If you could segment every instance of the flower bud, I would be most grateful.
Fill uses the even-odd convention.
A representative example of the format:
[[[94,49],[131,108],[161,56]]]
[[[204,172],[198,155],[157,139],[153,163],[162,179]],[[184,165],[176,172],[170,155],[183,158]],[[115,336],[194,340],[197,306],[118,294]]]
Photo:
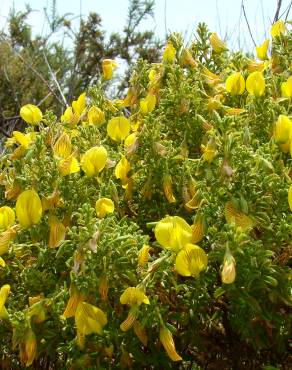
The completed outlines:
[[[134,323],[133,328],[135,333],[144,346],[147,346],[148,340],[147,334],[145,329],[144,328],[137,319]]]
[[[52,218],[50,221],[50,227],[49,242],[48,244],[49,248],[57,248],[62,242],[65,238],[66,229],[62,222],[59,221],[56,217],[52,217]]]
[[[36,356],[37,352],[37,344],[36,337],[32,329],[30,328],[29,328],[26,333],[24,340],[25,350],[25,363],[26,367],[29,367],[33,362]]]
[[[163,188],[165,196],[169,203],[175,203],[176,201],[176,199],[173,193],[172,186],[172,180],[170,175],[166,174],[163,178]]]
[[[107,300],[108,294],[108,292],[109,286],[107,277],[105,275],[101,277],[99,287],[99,293],[101,297],[102,300]]]
[[[197,63],[194,58],[193,58],[191,53],[189,49],[183,49],[181,57],[181,63],[183,66],[187,66],[193,68],[197,66]]]
[[[162,326],[160,329],[159,337],[162,344],[169,357],[172,361],[181,361],[182,359],[180,355],[176,352],[175,345],[173,338],[173,337],[170,331],[166,326]]]
[[[269,39],[266,39],[263,43],[263,44],[257,47],[256,46],[256,51],[258,59],[262,60],[263,61],[267,59],[267,53],[269,45]]]
[[[134,324],[138,316],[138,311],[137,306],[133,306],[130,310],[126,319],[121,323],[120,328],[124,332],[129,330]]]
[[[234,257],[232,256],[229,250],[227,250],[224,257],[223,268],[221,274],[221,278],[223,283],[226,284],[232,284],[235,280],[236,276],[235,261]]]
[[[149,257],[149,251],[153,249],[151,247],[147,245],[143,245],[143,246],[140,250],[138,254],[138,265],[141,267],[145,267],[147,265]]]

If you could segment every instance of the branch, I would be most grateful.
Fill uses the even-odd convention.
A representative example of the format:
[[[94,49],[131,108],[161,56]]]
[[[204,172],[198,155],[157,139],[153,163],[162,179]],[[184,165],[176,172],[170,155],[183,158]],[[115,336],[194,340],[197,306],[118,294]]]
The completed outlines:
[[[5,137],[10,138],[10,136],[0,125],[0,131]]]
[[[65,105],[66,106],[68,106],[68,104],[64,95],[62,91],[58,81],[56,77],[56,75],[52,70],[47,58],[45,54],[45,52],[43,52],[44,58],[50,73],[52,77],[53,81],[55,84],[60,94]]]
[[[242,3],[242,8],[243,12],[247,25],[249,32],[250,35],[254,45],[256,48],[256,44],[254,39],[252,35],[251,29],[249,24],[245,10],[244,3],[243,5],[243,0]]]
[[[285,18],[285,21],[287,21],[291,8],[292,4],[292,1],[291,1],[288,8]]]
[[[277,6],[275,14],[273,23],[275,23],[279,18],[280,9],[282,4],[282,0],[278,0],[277,2]]]

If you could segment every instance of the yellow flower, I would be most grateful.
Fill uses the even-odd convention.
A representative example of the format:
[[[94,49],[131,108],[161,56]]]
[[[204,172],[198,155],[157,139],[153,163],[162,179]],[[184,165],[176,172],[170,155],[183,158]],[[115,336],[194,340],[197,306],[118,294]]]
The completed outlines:
[[[118,67],[118,64],[114,61],[110,59],[104,59],[102,63],[103,78],[104,80],[108,80],[112,79],[113,75],[113,71]]]
[[[279,20],[273,24],[270,31],[271,35],[273,38],[278,37],[282,34],[285,34],[287,30],[286,31],[285,22],[281,20]]]
[[[284,97],[291,98],[292,96],[292,76],[290,76],[287,80],[287,81],[282,83],[281,86],[282,96]]]
[[[163,325],[160,329],[159,337],[162,344],[169,357],[172,361],[181,361],[182,359],[180,355],[176,352],[175,344],[173,338],[173,337],[170,331],[167,327]]]
[[[72,106],[74,114],[79,116],[79,117],[84,113],[86,106],[86,93],[82,93],[78,98],[77,100],[72,102]]]
[[[250,94],[255,96],[258,97],[264,94],[265,88],[265,80],[263,74],[260,72],[252,72],[248,77],[246,81],[246,88],[247,90]]]
[[[114,204],[112,200],[108,198],[101,198],[97,200],[95,207],[97,215],[100,218],[104,218],[107,214],[115,212],[114,211]]]
[[[76,124],[78,123],[80,116],[79,118],[79,114],[73,112],[73,111],[72,107],[67,107],[64,113],[61,117],[61,122],[68,124],[72,126],[78,125]]]
[[[138,145],[138,140],[137,135],[134,131],[133,133],[127,136],[124,142],[124,148],[127,154],[132,154],[137,149]]]
[[[28,316],[34,324],[35,323],[40,323],[45,321],[47,317],[46,318],[46,313],[45,306],[47,302],[47,300],[45,299],[40,299],[33,303],[31,304],[28,310]],[[36,297],[30,297],[31,299],[34,298],[38,299],[40,296]]]
[[[184,66],[188,66],[193,68],[197,66],[197,63],[194,58],[193,58],[191,53],[189,49],[183,49],[181,59],[181,64]]]
[[[251,218],[239,210],[234,207],[231,201],[226,203],[224,212],[227,223],[231,225],[233,224],[237,227],[239,227],[243,229],[243,230],[247,230],[253,227],[254,224]]]
[[[143,266],[147,265],[149,256],[149,251],[153,249],[151,247],[147,245],[143,245],[143,246],[140,250],[138,254],[138,265],[142,267],[145,267]]]
[[[209,140],[206,146],[202,144],[201,146],[201,150],[203,153],[203,160],[209,163],[211,163],[215,157],[216,155],[216,149],[215,144],[213,139]]]
[[[97,106],[93,106],[89,109],[88,114],[88,121],[90,124],[101,125],[105,122],[105,115],[103,111],[99,108]]]
[[[19,229],[19,225],[16,225],[9,228],[9,229],[5,231],[0,234],[0,256],[8,252],[9,247],[11,242],[16,236]]]
[[[50,221],[50,227],[49,242],[48,244],[49,248],[57,248],[60,244],[65,238],[66,228],[63,224],[63,223],[59,221],[56,217],[52,217]]]
[[[79,305],[79,303],[84,301],[85,297],[72,285],[70,287],[70,297],[68,301],[64,312],[62,316],[64,318],[69,318],[74,316],[78,305]]]
[[[6,265],[6,264],[3,258],[1,256],[0,259],[0,267],[4,268]]]
[[[173,63],[173,62],[175,59],[176,51],[172,43],[170,42],[168,42],[163,53],[163,60],[167,63]]]
[[[5,230],[7,229],[14,224],[15,220],[15,214],[12,208],[11,208],[7,206],[4,206],[0,208],[0,229]]]
[[[143,302],[144,304],[148,304],[150,303],[148,297],[144,294],[142,290],[141,290],[137,287],[128,287],[122,294],[120,298],[120,300],[121,304],[125,305],[134,306],[140,306]]]
[[[269,65],[269,61],[259,62],[254,61],[256,60],[250,60],[247,66],[248,71],[249,73],[257,71],[258,72],[262,72],[267,69]]]
[[[3,285],[0,290],[0,319],[7,319],[8,317],[8,313],[5,307],[5,304],[8,296],[10,292],[10,285],[6,284],[7,285]]]
[[[24,190],[18,197],[16,203],[16,215],[18,220],[20,224],[23,228],[27,228],[39,222],[42,216],[42,205],[39,196],[35,190]]]
[[[207,106],[209,110],[217,110],[221,108],[222,108],[222,104],[220,100],[220,97],[216,96],[214,97],[212,97],[208,99],[208,101]]]
[[[71,153],[72,147],[70,138],[68,134],[66,133],[62,133],[62,134],[58,139],[55,144],[53,148],[54,155],[57,157],[63,158],[64,159],[68,157]]]
[[[235,280],[236,276],[235,261],[234,257],[232,256],[229,250],[227,250],[224,257],[223,268],[221,274],[221,278],[223,283],[226,284],[232,284]]]
[[[203,200],[199,192],[198,191],[194,193],[194,194],[191,199],[189,196],[186,196],[184,197],[186,202],[185,204],[185,208],[189,211],[191,211],[200,208],[200,207],[202,204]]]
[[[130,87],[128,90],[127,94],[123,100],[123,106],[126,107],[131,107],[135,105],[137,100],[137,91],[133,88]]]
[[[115,141],[121,141],[123,140],[129,135],[131,126],[129,120],[123,116],[118,116],[120,117],[115,117],[111,119],[108,123],[107,128],[107,132],[110,138]]]
[[[185,246],[186,244],[191,242],[193,237],[192,230],[191,226],[183,219],[177,216],[168,216],[158,222],[154,230],[155,236],[160,245],[166,249],[179,250]]]
[[[62,205],[62,201],[60,199],[60,193],[59,191],[55,189],[51,194],[47,196],[42,198],[42,205],[43,211],[56,209],[56,207],[60,207]]]
[[[289,151],[290,147],[290,139],[292,131],[292,121],[285,115],[280,115],[275,125],[274,132],[274,134],[275,142],[281,145],[281,147],[282,151],[287,152]]]
[[[18,131],[13,131],[13,136],[16,141],[17,142],[26,149],[28,148],[31,141],[28,135],[24,135],[24,134]]]
[[[267,53],[269,45],[270,40],[268,39],[266,39],[261,45],[256,47],[256,51],[258,59],[262,60],[263,61],[267,59]]]
[[[13,160],[19,159],[23,157],[26,153],[26,148],[22,146],[19,146],[19,147],[15,149],[13,153],[10,155],[10,159]]]
[[[170,175],[169,174],[165,174],[163,177],[163,188],[165,196],[169,203],[175,203],[176,201],[176,199],[173,193],[172,186],[172,180]]]
[[[12,199],[16,199],[18,195],[19,195],[21,191],[21,187],[17,184],[9,184],[6,186],[5,197],[5,198],[9,200]]]
[[[204,79],[208,85],[215,86],[220,82],[220,77],[209,70],[205,67],[204,67],[202,72]]]
[[[81,167],[82,169],[88,177],[92,177],[95,176],[103,170],[106,164],[107,158],[107,150],[102,146],[95,146],[88,150],[87,151],[83,156],[81,160]]]
[[[236,72],[229,76],[226,81],[226,90],[232,95],[242,95],[245,89],[245,81],[241,73],[240,72]]]
[[[162,76],[163,70],[161,67],[163,65],[159,64],[155,64],[157,65],[153,65],[153,66],[150,70],[148,74],[148,77],[150,82],[150,86],[154,87],[158,87],[159,85],[160,80]]]
[[[203,249],[196,245],[191,244],[187,243],[178,253],[175,262],[175,267],[178,273],[183,276],[191,276],[198,277],[201,271],[205,270],[208,262],[208,258],[206,254]]]
[[[146,98],[141,99],[140,102],[140,106],[141,112],[145,115],[152,112],[154,110],[156,103],[156,96],[150,93],[148,94],[147,94]]]
[[[213,49],[215,53],[220,53],[226,50],[228,50],[225,43],[218,37],[217,33],[212,33],[210,37],[210,42]]]
[[[288,202],[290,210],[292,211],[292,185],[290,185],[288,192]]]
[[[22,106],[20,110],[20,115],[22,119],[26,122],[30,124],[35,125],[38,123],[42,120],[42,113],[40,109],[36,106],[31,104],[27,104],[27,105]]]
[[[58,168],[62,176],[67,176],[67,175],[79,172],[80,170],[79,164],[77,160],[72,153],[69,157],[66,158],[61,160],[58,165]]]
[[[115,168],[115,174],[116,178],[121,180],[122,184],[122,185],[126,185],[128,183],[129,179],[127,175],[131,169],[130,163],[126,158],[124,155],[122,158],[117,164]]]
[[[103,333],[103,328],[107,323],[107,319],[106,315],[102,310],[95,306],[85,302],[80,302],[77,307],[75,314],[75,322],[77,330],[81,335],[88,335],[92,333],[96,333],[102,335]]]

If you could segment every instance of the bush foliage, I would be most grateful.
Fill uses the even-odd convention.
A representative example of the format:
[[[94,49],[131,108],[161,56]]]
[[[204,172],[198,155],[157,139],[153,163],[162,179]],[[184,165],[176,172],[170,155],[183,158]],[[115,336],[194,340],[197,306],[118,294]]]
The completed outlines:
[[[288,118],[291,113],[291,35],[282,21],[272,27],[272,51],[259,54],[264,61],[256,61],[239,52],[229,52],[225,44],[203,24],[199,25],[195,41],[186,49],[179,34],[172,35],[164,49],[162,61],[154,64],[140,59],[134,67],[127,93],[123,99],[112,100],[104,92],[104,86],[115,72],[115,63],[109,59],[103,63],[103,74],[97,84],[76,99],[61,117],[49,110],[44,114],[34,105],[23,106],[19,114],[28,124],[24,133],[14,131],[1,158],[1,183],[2,205],[0,209],[0,252],[1,256],[0,279],[0,342],[2,350],[1,368],[33,367],[37,368],[104,369],[136,368],[161,369],[206,367],[210,362],[224,369],[281,367],[287,362],[291,279],[289,260],[291,256],[292,208],[291,171],[292,121]]]

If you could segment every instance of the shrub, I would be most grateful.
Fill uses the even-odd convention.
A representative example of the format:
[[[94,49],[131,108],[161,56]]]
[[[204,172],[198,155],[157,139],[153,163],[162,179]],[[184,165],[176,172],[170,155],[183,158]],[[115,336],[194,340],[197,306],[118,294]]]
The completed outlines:
[[[291,35],[285,28],[273,36],[271,55],[266,61],[258,62],[240,53],[228,52],[226,45],[201,23],[196,40],[187,49],[177,33],[170,37],[164,51],[162,62],[154,64],[141,60],[135,66],[125,99],[110,100],[103,92],[104,79],[89,90],[89,100],[83,93],[59,118],[49,111],[42,115],[32,106],[22,108],[24,120],[31,121],[24,133],[16,132],[6,142],[6,152],[1,158],[1,189],[3,201],[0,216],[1,289],[0,296],[2,367],[31,366],[63,368],[191,368],[193,363],[203,367],[211,361],[222,368],[258,368],[267,363],[279,366],[286,361],[289,329],[288,309],[290,305],[291,271],[288,264],[291,253],[292,216],[288,200],[288,190],[291,184],[290,156],[292,124],[289,118],[291,102],[291,48]]]

